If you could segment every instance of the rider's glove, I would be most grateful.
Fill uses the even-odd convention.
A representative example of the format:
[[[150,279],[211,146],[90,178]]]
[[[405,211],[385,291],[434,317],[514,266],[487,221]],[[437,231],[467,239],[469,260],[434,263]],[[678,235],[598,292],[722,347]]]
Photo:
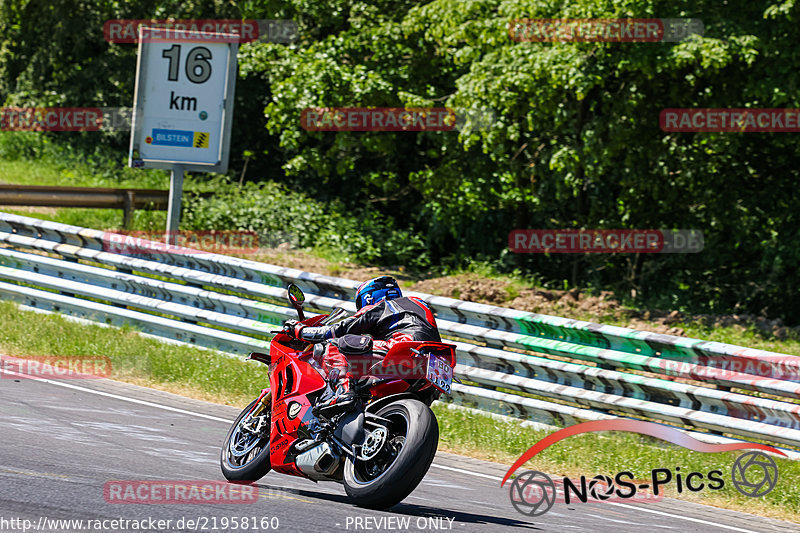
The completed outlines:
[[[289,320],[284,323],[283,328],[283,333],[293,338],[300,338],[301,331],[305,326],[301,323],[297,321],[293,320]]]

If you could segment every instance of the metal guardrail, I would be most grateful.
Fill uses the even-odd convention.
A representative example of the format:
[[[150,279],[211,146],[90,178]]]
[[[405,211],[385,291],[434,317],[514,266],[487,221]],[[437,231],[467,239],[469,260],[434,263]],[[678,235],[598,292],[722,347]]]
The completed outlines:
[[[427,294],[411,293],[424,299],[436,313],[440,331],[456,343],[458,360],[456,374],[469,385],[453,385],[453,400],[462,404],[548,424],[559,425],[622,416],[642,417],[732,436],[800,447],[800,357],[693,339],[669,336],[456,300]],[[307,292],[307,306],[325,313],[339,307],[354,313],[352,298],[356,282],[232,257],[183,249],[178,253],[166,253],[162,245],[154,243],[150,254],[137,242],[137,257],[103,251],[111,241],[109,233],[0,213],[0,267],[0,297],[33,307],[117,325],[132,324],[144,332],[236,354],[268,348],[269,330],[295,314],[285,303],[285,285],[294,281]],[[770,377],[776,371],[784,374],[780,380]]]
[[[124,210],[123,221],[124,227],[129,228],[134,209],[156,210],[167,211],[168,205],[169,190],[151,189],[76,187],[39,186],[0,184],[0,205],[7,206],[30,206],[119,209]],[[212,193],[200,193],[207,196]]]

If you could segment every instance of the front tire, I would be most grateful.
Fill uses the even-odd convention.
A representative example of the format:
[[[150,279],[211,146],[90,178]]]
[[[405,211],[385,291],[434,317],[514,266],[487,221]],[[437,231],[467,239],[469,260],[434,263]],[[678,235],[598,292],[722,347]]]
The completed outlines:
[[[405,499],[419,484],[427,472],[437,450],[439,433],[437,420],[430,408],[418,400],[410,399],[402,399],[382,407],[376,414],[391,421],[388,434],[381,436],[380,450],[367,460],[347,458],[344,469],[343,480],[346,492],[356,505],[374,509],[386,509]],[[376,438],[368,435],[366,443],[374,445]]]
[[[222,448],[220,456],[220,464],[223,475],[227,480],[237,482],[258,480],[268,473],[271,468],[269,444],[271,424],[271,410],[268,406],[260,416],[253,419],[246,419],[258,400],[254,400],[238,416],[228,433]],[[251,431],[257,425],[259,432]]]

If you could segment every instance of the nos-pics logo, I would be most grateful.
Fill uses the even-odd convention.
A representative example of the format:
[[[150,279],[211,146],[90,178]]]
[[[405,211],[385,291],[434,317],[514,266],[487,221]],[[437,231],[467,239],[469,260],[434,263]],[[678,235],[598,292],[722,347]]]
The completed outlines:
[[[663,497],[662,487],[674,484],[679,494],[685,491],[720,490],[726,485],[722,470],[712,470],[708,472],[681,472],[680,466],[673,469],[661,468],[652,469],[650,479],[634,480],[631,472],[619,472],[614,477],[599,475],[587,481],[585,475],[576,480],[565,477],[554,481],[549,475],[536,471],[526,471],[516,477],[510,486],[509,495],[512,505],[521,513],[528,516],[539,516],[549,511],[556,502],[573,503],[578,502],[587,503],[590,497],[597,501],[623,501],[634,498],[638,500],[657,500]],[[517,469],[540,452],[556,442],[577,434],[600,431],[626,431],[652,436],[681,446],[694,451],[709,453],[748,449],[763,450],[785,456],[783,452],[770,446],[752,443],[711,444],[700,441],[677,429],[650,422],[634,420],[604,420],[583,423],[563,429],[544,438],[529,449],[510,468],[501,483],[502,487]],[[732,466],[730,477],[732,484],[741,494],[751,497],[761,497],[772,491],[777,483],[778,471],[777,465],[772,458],[761,451],[750,451],[738,457]]]

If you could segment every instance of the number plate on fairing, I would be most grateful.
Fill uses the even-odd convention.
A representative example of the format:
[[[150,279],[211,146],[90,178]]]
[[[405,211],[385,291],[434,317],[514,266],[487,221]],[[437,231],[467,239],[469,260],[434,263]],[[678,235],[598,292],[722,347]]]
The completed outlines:
[[[427,373],[426,378],[439,390],[449,395],[451,389],[451,385],[453,380],[453,368],[442,358],[435,355],[428,355]]]

